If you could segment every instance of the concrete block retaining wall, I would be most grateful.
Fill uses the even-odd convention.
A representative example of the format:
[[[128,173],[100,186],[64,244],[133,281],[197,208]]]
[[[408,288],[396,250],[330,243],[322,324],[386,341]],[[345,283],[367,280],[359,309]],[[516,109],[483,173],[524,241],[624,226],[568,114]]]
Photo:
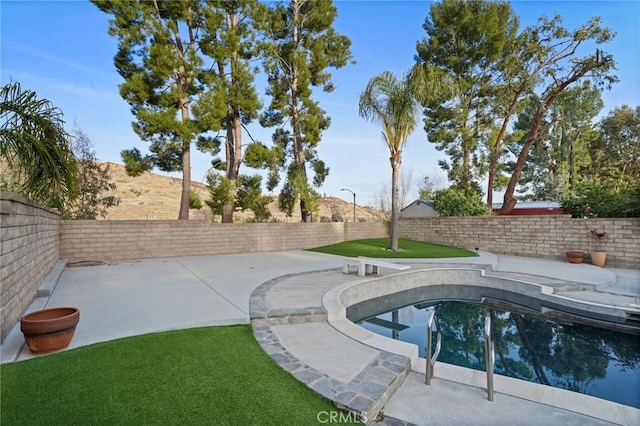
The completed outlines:
[[[388,236],[388,225],[381,223],[364,222],[354,223],[260,223],[236,224],[212,224],[202,221],[60,221],[60,257],[66,259],[71,264],[83,262],[95,262],[152,258],[278,251],[303,249],[331,244],[353,239],[383,237]]]
[[[0,192],[0,276],[1,298],[0,316],[1,320],[0,332],[2,341],[33,299],[40,284],[59,259],[59,217],[57,211],[46,208],[25,198],[9,192]]]
[[[60,221],[56,212],[12,193],[0,192],[0,216],[1,246],[0,255],[1,319],[0,336],[2,340],[33,298],[43,279],[59,259],[67,259],[69,263],[96,262],[150,258],[276,251],[302,249],[350,240],[388,236],[388,224],[372,222],[292,224],[269,223],[257,224],[211,224],[201,221]],[[582,250],[588,253],[595,245],[589,233],[590,228],[605,229],[609,234],[601,249],[608,251],[607,266],[640,269],[640,218],[618,219],[572,219],[567,216],[493,216],[489,217],[407,219],[400,220],[400,235],[405,238],[440,243],[473,249],[477,247],[498,254],[508,254],[532,257],[563,259],[566,250]]]
[[[608,234],[600,249],[607,251],[607,266],[614,267],[640,269],[640,218],[573,219],[567,215],[560,216],[499,216],[477,217],[447,217],[411,219],[401,219],[400,224],[400,237],[455,246],[471,249],[478,248],[497,254],[505,254],[538,258],[565,259],[565,252],[569,250],[581,250],[587,254],[586,261],[590,261],[588,253],[596,248],[596,243],[588,230],[592,229],[605,230]]]

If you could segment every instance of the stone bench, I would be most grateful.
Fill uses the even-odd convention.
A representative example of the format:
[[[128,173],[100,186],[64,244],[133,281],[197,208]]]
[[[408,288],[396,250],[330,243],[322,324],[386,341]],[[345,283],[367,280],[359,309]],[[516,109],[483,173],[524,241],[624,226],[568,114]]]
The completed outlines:
[[[349,274],[349,268],[353,266],[357,267],[357,272],[358,276],[364,276],[367,274],[379,274],[379,268],[384,268],[398,270],[405,270],[410,268],[411,266],[392,263],[372,258],[364,257],[359,257],[355,258],[347,258],[343,259],[343,274]]]

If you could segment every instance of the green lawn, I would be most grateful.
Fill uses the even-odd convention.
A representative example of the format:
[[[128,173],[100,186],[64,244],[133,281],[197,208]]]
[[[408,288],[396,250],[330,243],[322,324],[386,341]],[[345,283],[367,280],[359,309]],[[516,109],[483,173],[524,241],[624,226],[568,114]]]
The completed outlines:
[[[331,245],[310,249],[312,251],[351,257],[361,256],[379,258],[431,258],[464,257],[475,256],[474,252],[464,249],[442,245],[403,239],[399,239],[399,246],[401,250],[396,252],[385,249],[390,247],[389,238],[376,239],[354,240]]]
[[[18,425],[144,425],[303,425],[318,424],[338,410],[282,369],[263,351],[255,340],[249,325],[189,329],[151,334],[101,343],[30,360],[1,366],[1,410],[0,422],[3,426]]]

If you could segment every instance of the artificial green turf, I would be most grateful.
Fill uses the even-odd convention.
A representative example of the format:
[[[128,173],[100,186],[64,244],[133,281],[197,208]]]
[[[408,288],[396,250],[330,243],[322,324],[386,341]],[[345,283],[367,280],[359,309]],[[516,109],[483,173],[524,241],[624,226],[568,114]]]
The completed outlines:
[[[389,238],[381,238],[379,239],[369,239],[348,241],[331,245],[309,249],[309,251],[319,252],[350,257],[354,257],[361,256],[379,258],[438,258],[475,256],[474,252],[464,249],[449,246],[403,239],[399,240],[400,251],[395,251],[387,250],[390,245]]]
[[[254,339],[250,325],[189,329],[144,335],[97,344],[30,360],[1,366],[1,409],[0,422],[3,426],[16,425],[146,425],[303,425],[323,423],[336,408],[318,396],[275,363],[260,347]],[[342,417],[350,423],[351,418]]]

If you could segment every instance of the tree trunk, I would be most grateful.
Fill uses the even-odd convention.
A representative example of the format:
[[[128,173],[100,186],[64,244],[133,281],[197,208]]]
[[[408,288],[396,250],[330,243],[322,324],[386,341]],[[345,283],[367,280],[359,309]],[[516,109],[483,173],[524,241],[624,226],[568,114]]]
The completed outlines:
[[[242,154],[241,135],[242,129],[239,111],[236,110],[226,118],[226,122],[227,132],[225,145],[226,165],[226,177],[232,182],[231,195],[231,201],[225,204],[222,209],[222,223],[233,223],[233,216],[235,208],[235,204],[237,187],[237,182],[239,175],[239,171],[242,159]]]
[[[492,153],[489,166],[488,178],[487,189],[487,199],[486,204],[489,209],[493,209],[493,190],[495,178],[497,163],[497,158],[495,157],[495,153]]]
[[[513,196],[517,184],[521,176],[524,165],[529,151],[534,142],[539,138],[540,134],[545,133],[552,124],[556,121],[555,119],[541,131],[541,127],[545,112],[555,101],[558,96],[570,85],[595,69],[606,64],[607,59],[599,56],[598,51],[596,51],[595,62],[589,66],[581,69],[573,73],[563,81],[559,82],[546,96],[539,105],[534,116],[524,145],[518,157],[514,171],[511,177],[506,191],[504,196],[502,208],[498,212],[499,215],[507,215],[512,211],[515,206],[517,201]]]
[[[186,145],[183,149],[182,158],[182,184],[180,208],[178,220],[189,220],[190,198],[190,183],[191,179],[190,160],[190,146]]]
[[[513,196],[517,184],[521,176],[529,152],[531,148],[543,132],[541,129],[543,119],[548,106],[552,104],[557,95],[549,98],[545,102],[540,105],[534,115],[524,144],[520,152],[512,175],[503,198],[503,204],[500,210],[496,211],[498,215],[508,215],[513,209],[518,201]],[[544,131],[545,133],[554,121],[545,127]]]
[[[230,197],[231,201],[224,204],[222,208],[222,212],[221,223],[233,223],[233,217],[235,202],[235,186],[237,175],[234,175],[234,170],[235,148],[236,142],[235,140],[234,123],[233,117],[230,113],[225,120],[226,133],[225,144],[226,170],[226,176],[233,184],[229,191],[231,192]]]
[[[227,116],[225,120],[226,134],[225,150],[226,164],[226,176],[232,183],[230,198],[232,200],[223,205],[221,223],[233,223],[233,216],[235,208],[235,204],[239,171],[242,159],[242,131],[240,115],[240,111],[235,107]],[[230,55],[230,77],[229,90],[230,92],[236,89],[238,85],[237,77],[238,57],[238,53],[234,50]],[[230,30],[237,27],[239,18],[237,13],[227,13],[226,17],[228,30]],[[221,79],[225,76],[225,71],[221,63],[219,63],[219,71]]]
[[[189,220],[190,198],[191,169],[190,164],[190,149],[191,141],[182,141],[183,146],[182,153],[182,182],[181,199],[178,220]],[[181,105],[182,121],[185,122],[189,120],[188,102],[189,103],[188,97],[181,99]]]
[[[488,173],[487,196],[487,207],[492,210],[493,198],[493,190],[497,165],[500,154],[501,143],[506,133],[510,117],[514,114],[520,97],[524,89],[522,86],[514,95],[498,135],[497,135],[495,143],[492,149]]]
[[[182,186],[180,207],[178,220],[189,220],[191,177],[190,154],[191,141],[182,139]],[[187,73],[184,65],[180,65],[177,70],[175,78],[182,91],[180,100],[181,118],[182,123],[186,123],[190,120],[189,111],[190,100],[188,95],[192,72]],[[179,31],[177,31],[177,23],[175,35],[177,54],[180,60],[184,61],[184,51]],[[193,48],[195,42],[191,21],[188,21],[189,35],[189,48]],[[157,11],[159,6],[155,3],[156,9]],[[159,10],[157,15],[160,16]]]
[[[304,148],[302,142],[302,137],[299,124],[299,111],[297,103],[297,92],[292,84],[292,121],[294,145],[294,155],[295,161],[299,168],[300,177],[304,185],[307,185],[306,163],[304,153]],[[310,222],[310,215],[306,208],[304,200],[302,198],[302,194],[299,194],[301,197],[300,201],[301,217],[302,222]],[[297,78],[294,78],[295,85],[297,86]],[[301,192],[304,188],[300,188]]]
[[[233,223],[233,215],[235,207],[235,203],[233,202],[228,202],[223,205],[222,210],[221,223]]]
[[[398,242],[399,238],[399,206],[398,179],[401,162],[400,158],[392,155],[390,159],[392,171],[392,186],[391,191],[392,195],[391,210],[390,239],[390,249],[393,251],[399,251],[399,246]]]
[[[295,63],[295,54],[299,49],[300,42],[298,29],[299,13],[299,4],[297,0],[292,1],[293,11],[292,21],[293,28],[292,35],[294,47],[294,61],[290,65],[292,69],[292,78],[290,87],[291,91],[291,124],[293,131],[293,141],[295,162],[299,166],[300,172],[300,176],[305,186],[307,185],[306,164],[299,119],[298,92],[298,78],[297,67]],[[300,202],[301,218],[302,222],[308,222],[312,219],[301,196]]]
[[[537,137],[532,135],[533,128],[532,128],[519,155],[512,175],[504,195],[502,207],[496,212],[499,215],[508,215],[514,208],[517,202],[513,195],[517,184],[520,178],[530,149]],[[539,122],[534,132],[537,134],[539,130],[540,123]]]
[[[305,201],[301,199],[299,204],[301,211],[301,221],[304,222],[310,222],[312,221],[312,217],[311,212],[307,211]]]

